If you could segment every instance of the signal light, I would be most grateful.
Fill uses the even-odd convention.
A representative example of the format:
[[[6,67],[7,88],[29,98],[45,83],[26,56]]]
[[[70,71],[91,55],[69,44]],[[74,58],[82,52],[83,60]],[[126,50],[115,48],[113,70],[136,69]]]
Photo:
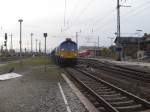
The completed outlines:
[[[4,42],[4,46],[7,46],[7,44],[5,40]]]
[[[47,37],[47,33],[43,33],[44,37],[46,38]]]
[[[7,40],[7,33],[5,33],[5,40]]]

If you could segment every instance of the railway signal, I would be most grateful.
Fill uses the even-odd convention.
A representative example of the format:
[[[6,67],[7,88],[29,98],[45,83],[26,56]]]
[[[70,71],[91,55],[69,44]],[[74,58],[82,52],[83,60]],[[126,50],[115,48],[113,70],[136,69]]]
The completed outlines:
[[[4,46],[7,46],[7,42],[5,40],[4,42]]]
[[[7,33],[5,33],[5,40],[7,40]]]
[[[4,45],[6,48],[7,51],[7,33],[5,33],[5,38]]]
[[[47,33],[43,33],[43,35],[45,39],[45,56],[46,54],[46,41]]]

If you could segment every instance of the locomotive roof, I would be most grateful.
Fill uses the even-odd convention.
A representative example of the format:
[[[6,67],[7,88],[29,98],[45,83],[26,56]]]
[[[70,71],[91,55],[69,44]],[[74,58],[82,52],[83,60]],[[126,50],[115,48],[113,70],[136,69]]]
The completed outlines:
[[[70,42],[76,44],[75,42],[70,39],[67,39],[60,44],[60,45],[66,43],[66,42]]]
[[[58,46],[53,49],[53,52],[56,52],[60,47],[60,46],[61,45],[67,42],[70,42],[76,44],[75,42],[70,39],[67,39],[61,43],[60,44],[60,45]]]

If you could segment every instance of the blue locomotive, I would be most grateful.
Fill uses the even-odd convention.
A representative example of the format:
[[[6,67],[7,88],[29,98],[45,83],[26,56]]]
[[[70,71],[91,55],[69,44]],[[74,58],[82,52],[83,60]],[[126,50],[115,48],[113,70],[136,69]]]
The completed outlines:
[[[68,38],[63,42],[51,52],[51,55],[54,61],[61,66],[73,66],[77,64],[78,51],[77,44],[74,42],[69,38]]]

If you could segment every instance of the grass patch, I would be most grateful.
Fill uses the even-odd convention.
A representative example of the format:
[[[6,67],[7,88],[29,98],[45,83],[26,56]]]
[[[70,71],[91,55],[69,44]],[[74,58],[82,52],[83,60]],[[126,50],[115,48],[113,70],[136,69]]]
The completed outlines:
[[[45,65],[51,64],[51,58],[37,57],[35,58],[31,58],[24,60],[23,59],[23,64],[26,65],[34,65],[32,66],[37,65],[43,65],[47,64]]]
[[[35,58],[31,58],[23,59],[22,64],[24,66],[33,66],[40,65],[44,65],[47,64],[45,65],[51,64],[51,58],[37,57],[33,57]],[[6,65],[7,66],[20,67],[20,63],[18,59],[16,62],[12,62]]]
[[[15,70],[19,70],[29,67],[38,66],[47,64],[45,65],[48,65],[53,64],[51,60],[51,58],[47,57],[48,58],[42,57],[33,57],[35,58],[31,58],[23,59],[22,63],[23,62],[21,67],[21,65],[19,61],[19,60],[11,62],[5,65],[0,67],[0,74],[8,72],[11,68],[15,68]]]

